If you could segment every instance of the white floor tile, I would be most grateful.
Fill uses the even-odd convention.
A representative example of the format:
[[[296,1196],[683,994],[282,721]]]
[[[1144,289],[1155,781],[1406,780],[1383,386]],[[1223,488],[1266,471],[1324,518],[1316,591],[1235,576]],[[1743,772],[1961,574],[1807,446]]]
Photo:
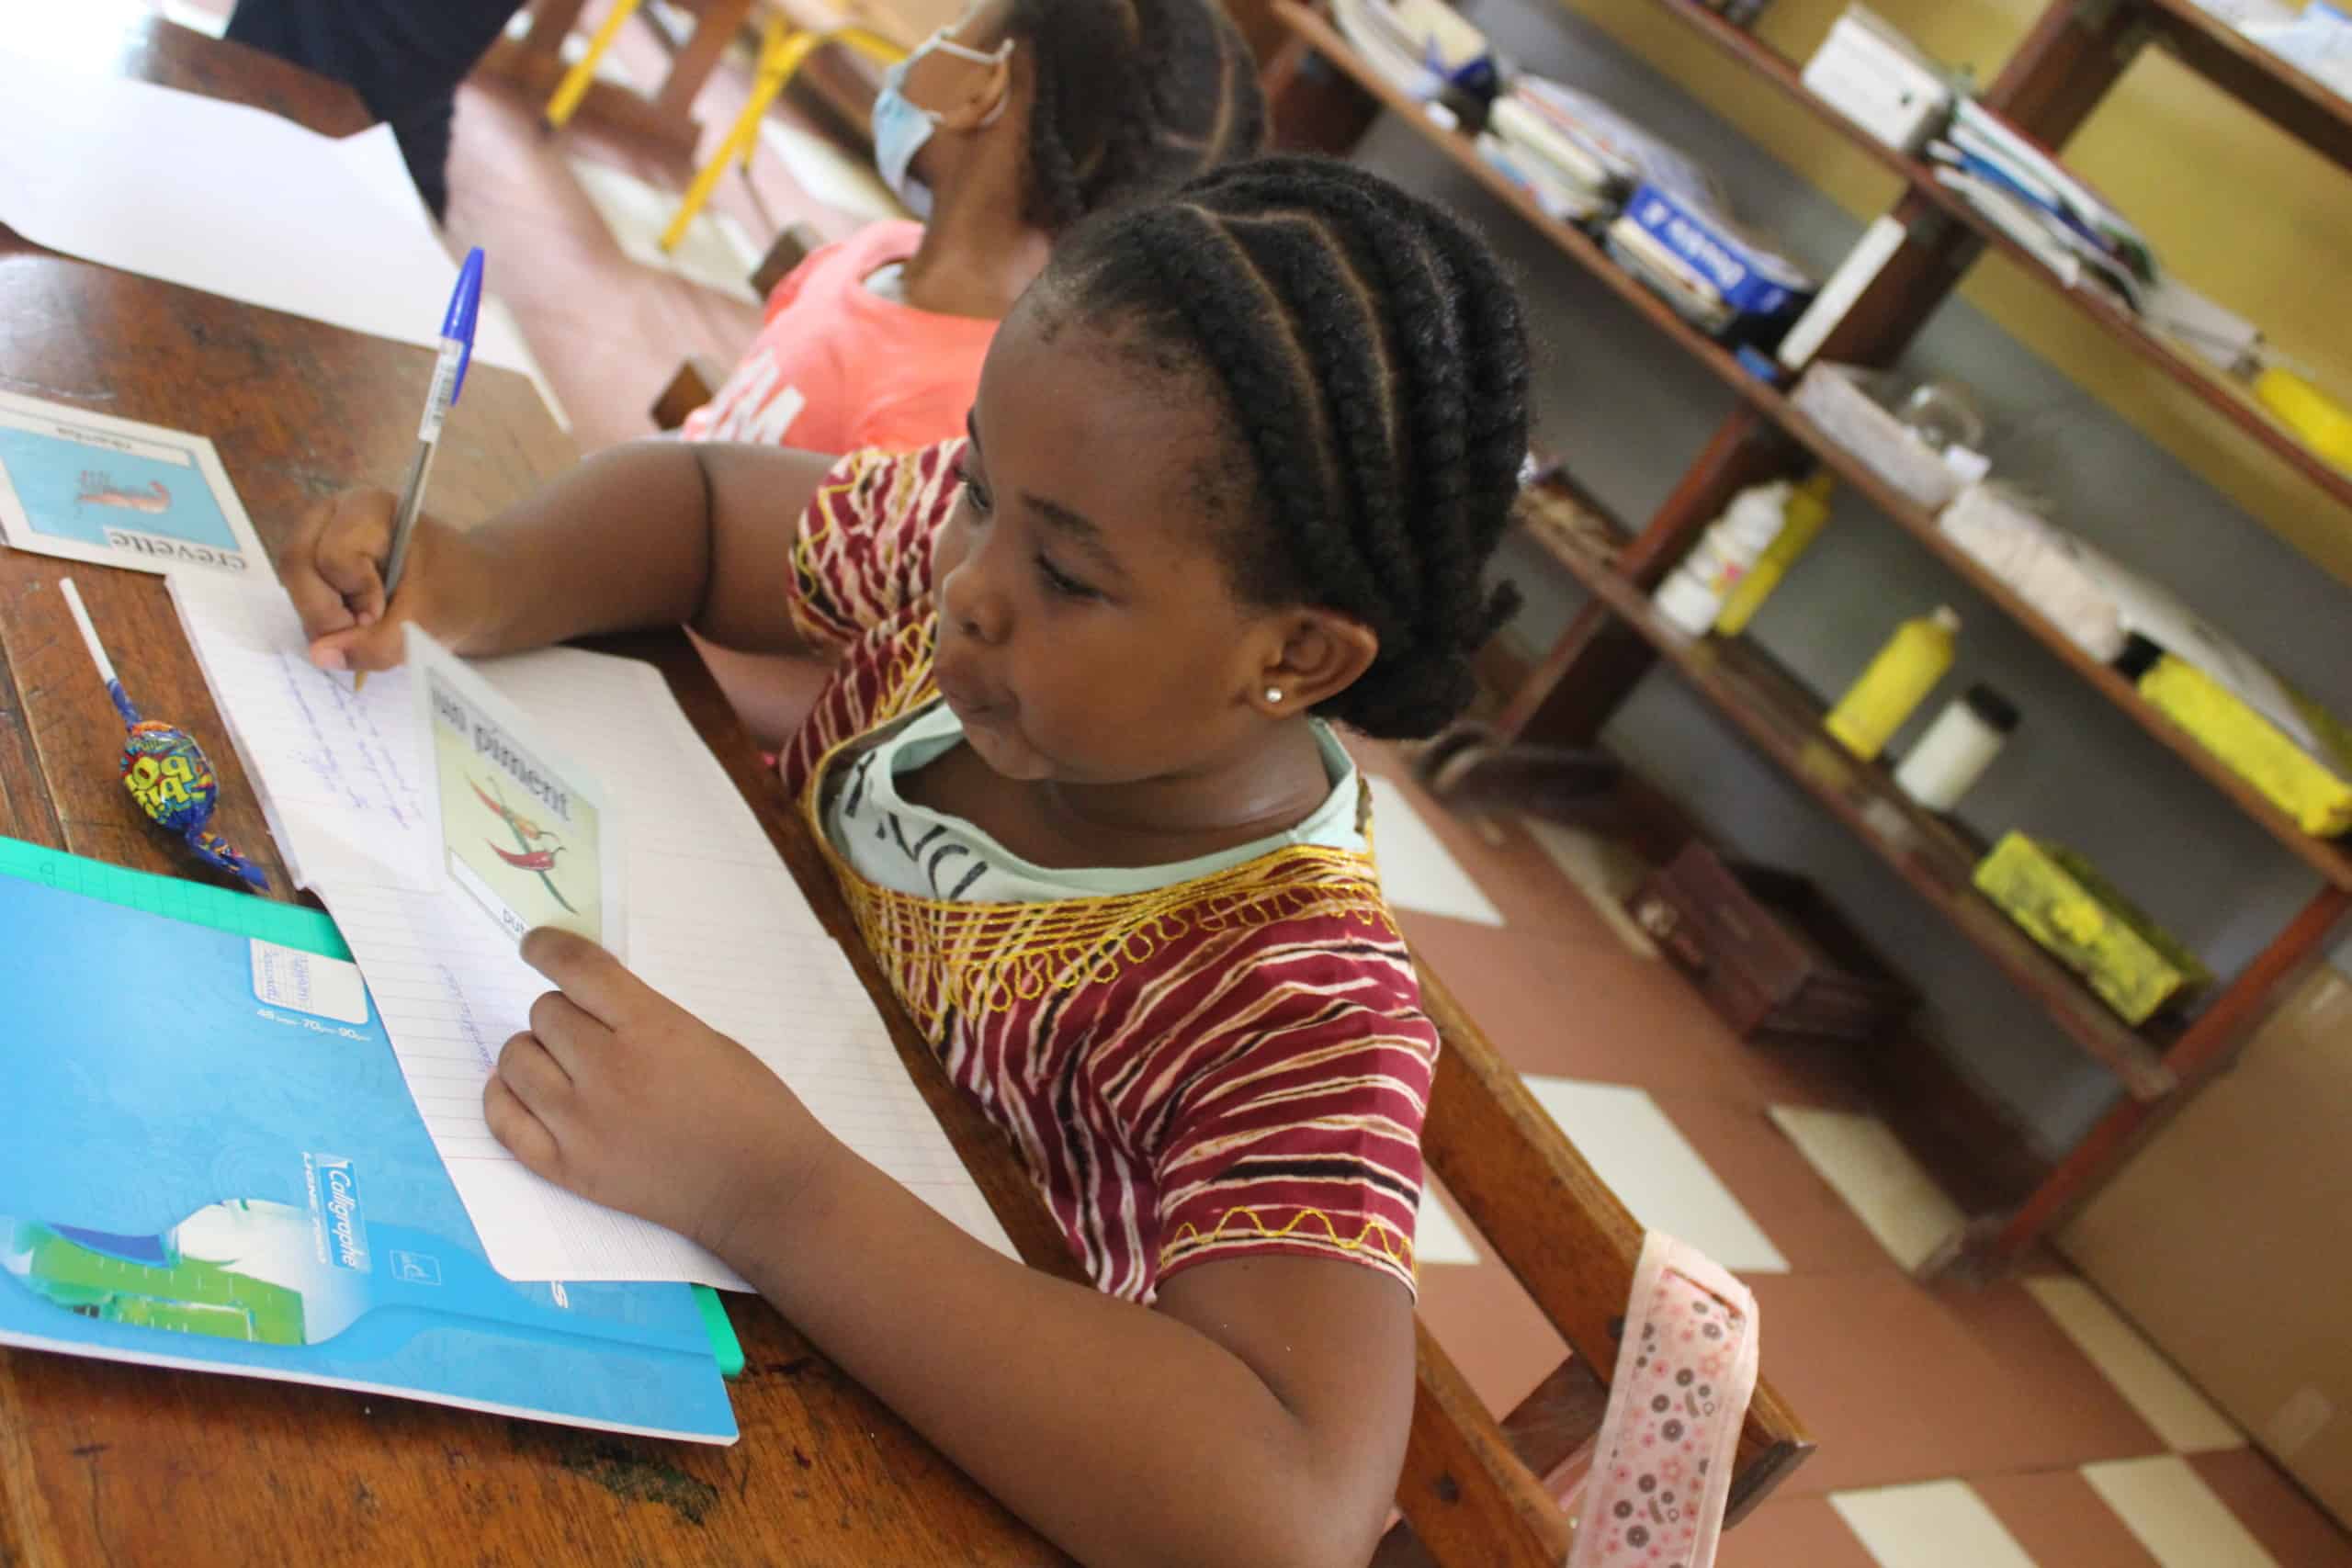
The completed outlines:
[[[1536,818],[1522,818],[1522,824],[1548,856],[1631,951],[1645,958],[1656,960],[1660,954],[1653,941],[1626,910],[1626,901],[1640,886],[1651,869],[1631,848],[1604,836]]]
[[[1417,1218],[1415,1255],[1417,1265],[1476,1265],[1482,1257],[1466,1229],[1454,1217],[1448,1203],[1442,1197],[1434,1176],[1427,1178]]]
[[[2163,1568],[2281,1568],[2190,1465],[2176,1455],[2086,1465],[2080,1472]]]
[[[1389,780],[1373,776],[1374,844],[1384,893],[1394,907],[1496,927],[1504,926],[1503,917],[1413,807],[1404,791]]]
[[[1866,1115],[1809,1108],[1775,1106],[1770,1115],[1903,1269],[1915,1271],[1966,1222],[1961,1210],[1917,1164],[1882,1121]]]
[[[639,265],[678,276],[703,288],[753,305],[760,302],[748,279],[762,257],[742,226],[732,216],[707,207],[695,218],[674,252],[662,252],[658,242],[678,210],[680,193],[657,188],[624,172],[576,157],[566,161],[622,252]]]
[[[2244,1447],[2245,1437],[2086,1281],[2068,1276],[2046,1276],[2026,1279],[2023,1285],[2173,1451],[2186,1453]]]
[[[822,136],[771,119],[763,122],[759,132],[763,147],[778,159],[796,185],[816,201],[866,222],[905,219],[910,215],[865,158],[842,149]]]
[[[1693,1246],[1724,1267],[1739,1273],[1787,1273],[1788,1261],[1652,1098],[1641,1089],[1531,1075],[1523,1081],[1580,1153],[1645,1227],[1661,1230]]]
[[[1830,1503],[1882,1568],[2039,1568],[2034,1562],[1967,1483],[1950,1480],[1830,1495]]]

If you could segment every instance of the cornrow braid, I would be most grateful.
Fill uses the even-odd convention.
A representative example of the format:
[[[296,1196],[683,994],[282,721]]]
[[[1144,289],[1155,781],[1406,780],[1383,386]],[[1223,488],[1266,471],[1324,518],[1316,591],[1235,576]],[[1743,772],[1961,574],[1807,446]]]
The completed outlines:
[[[1229,160],[1255,155],[1262,144],[1267,121],[1250,48],[1216,0],[1012,0],[1004,31],[1031,53],[1034,81],[1028,133],[1027,222],[1057,234],[1098,210],[1164,193]]]
[[[1379,637],[1380,653],[1366,675],[1326,705],[1324,716],[1377,738],[1408,739],[1433,734],[1460,713],[1476,689],[1470,657],[1518,604],[1509,585],[1487,590],[1484,571],[1509,520],[1527,440],[1528,351],[1516,293],[1486,245],[1453,217],[1367,173],[1327,160],[1284,157],[1237,164],[1200,177],[1168,199],[1084,224],[1059,245],[1043,283],[1044,308],[1098,324],[1132,355],[1157,367],[1204,369],[1249,458],[1249,516],[1226,531],[1233,587],[1248,603],[1321,604],[1363,622]]]

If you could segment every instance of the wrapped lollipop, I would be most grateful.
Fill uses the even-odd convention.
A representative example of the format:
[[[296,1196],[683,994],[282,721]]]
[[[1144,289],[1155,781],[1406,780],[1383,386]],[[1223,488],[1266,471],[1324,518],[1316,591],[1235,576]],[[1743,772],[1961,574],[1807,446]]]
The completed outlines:
[[[208,826],[219,801],[218,775],[194,739],[174,726],[143,718],[128,696],[105,651],[76,588],[70,578],[62,580],[60,587],[111,700],[129,733],[120,761],[122,783],[144,813],[181,838],[206,862],[237,875],[256,889],[267,889],[266,875]]]

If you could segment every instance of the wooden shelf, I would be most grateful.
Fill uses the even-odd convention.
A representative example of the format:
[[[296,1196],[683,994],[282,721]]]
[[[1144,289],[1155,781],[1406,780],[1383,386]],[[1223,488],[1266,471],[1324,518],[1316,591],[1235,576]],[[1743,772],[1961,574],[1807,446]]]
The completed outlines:
[[[2160,40],[2190,69],[2346,170],[2352,171],[2352,103],[2189,0],[2140,0]]]
[[[1823,732],[1821,705],[1795,679],[1747,639],[1691,638],[1656,615],[1647,596],[1616,571],[1611,558],[1617,541],[1606,524],[1555,491],[1530,491],[1521,504],[1528,529],[1609,611],[1648,642],[1762,754],[1858,836],[2040,1006],[2082,1050],[2112,1069],[2134,1099],[2154,1101],[2177,1087],[2159,1048],[2124,1024],[2076,979],[1974,889],[1970,876],[1985,851],[1955,825],[1919,807],[1899,793],[1883,769],[1853,758]]]
[[[1926,509],[1894,488],[1790,406],[1780,422],[1848,483],[2155,740],[2175,754],[2286,849],[2335,887],[2352,890],[2352,847],[2340,840],[2314,839],[2202,743],[2145,700],[2130,680],[2086,651],[1961,547]]]
[[[1782,390],[1751,373],[1717,342],[1679,316],[1581,231],[1558,221],[1480,156],[1468,138],[1430,120],[1420,105],[1364,61],[1320,14],[1288,0],[1276,6],[1283,20],[1320,54],[1413,124],[1433,144],[1601,281],[1948,565],[2158,741],[2177,755],[2288,850],[2335,886],[2352,890],[2352,848],[2311,837],[2212,753],[2147,703],[2123,676],[2095,660],[1952,542],[1925,508],[1900,492],[1792,405]],[[1659,0],[1712,36],[1730,34],[1726,48],[1770,54],[1746,33],[1678,0]],[[1865,135],[1863,140],[1896,163],[1909,162]],[[1793,89],[1818,104],[1800,85]]]
[[[1967,200],[1937,180],[1933,167],[1881,141],[1805,87],[1797,66],[1758,38],[1686,0],[1652,0],[1723,51],[1773,85],[1996,252],[2051,290],[2301,475],[2337,504],[2352,510],[2352,476],[2306,446],[2257,403],[2220,379],[2194,355],[2148,329],[2136,316],[2092,290],[2071,288],[2032,254],[1984,218]],[[2165,17],[2173,31],[2165,35],[2200,71],[2309,141],[2324,123],[2334,126],[2335,144],[2320,150],[2352,168],[2352,107],[2197,8],[2191,0],[2143,0]],[[2212,52],[2231,44],[2267,65],[2223,55],[2220,69],[2261,73],[2268,97],[2260,99],[2219,74],[2172,36],[2194,33],[2195,48]],[[2278,107],[2303,102],[2311,134],[2281,117]],[[2301,83],[2317,102],[2291,96],[2287,78]]]

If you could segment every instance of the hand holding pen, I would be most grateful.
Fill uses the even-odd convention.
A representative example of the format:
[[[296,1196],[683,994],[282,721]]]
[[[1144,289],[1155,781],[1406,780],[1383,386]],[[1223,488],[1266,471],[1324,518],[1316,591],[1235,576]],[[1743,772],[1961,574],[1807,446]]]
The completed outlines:
[[[384,571],[383,598],[388,606],[397,589],[423,507],[427,482],[447,415],[458,400],[472,350],[483,279],[484,255],[480,247],[471,248],[461,268],[440,330],[440,347],[419,428],[417,445],[395,513],[391,540]],[[354,677],[354,692],[364,688],[366,671]]]

